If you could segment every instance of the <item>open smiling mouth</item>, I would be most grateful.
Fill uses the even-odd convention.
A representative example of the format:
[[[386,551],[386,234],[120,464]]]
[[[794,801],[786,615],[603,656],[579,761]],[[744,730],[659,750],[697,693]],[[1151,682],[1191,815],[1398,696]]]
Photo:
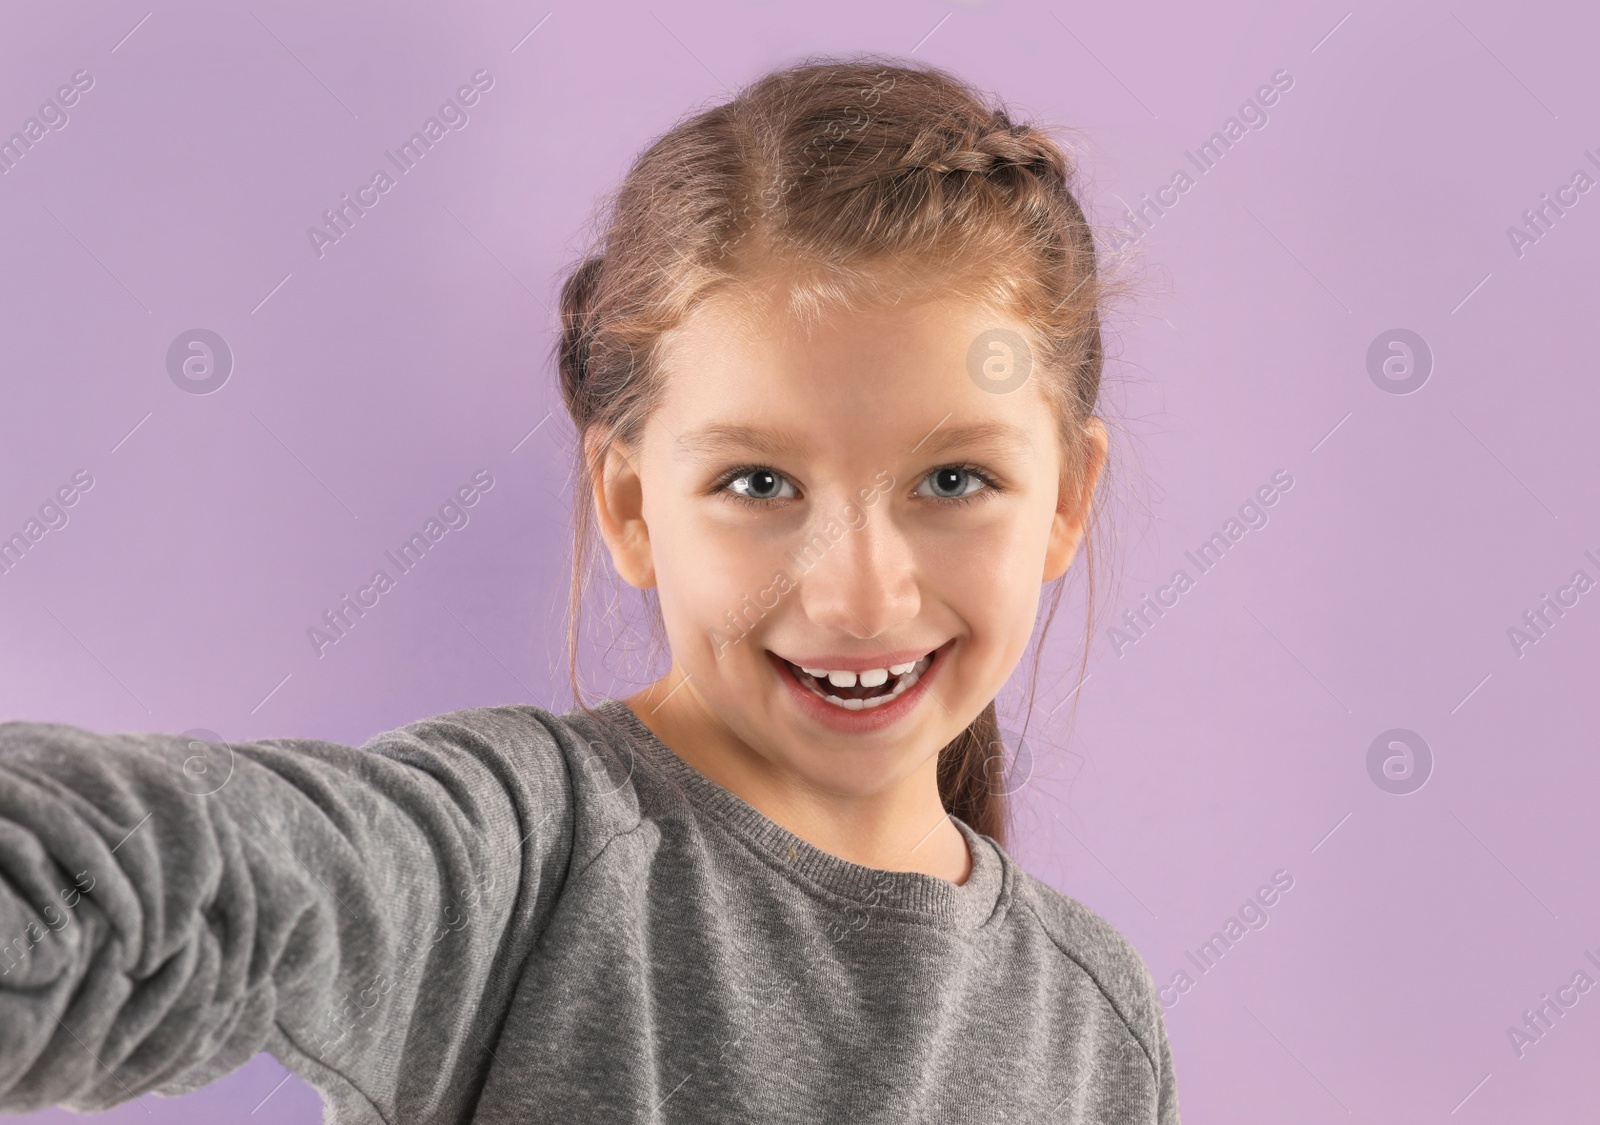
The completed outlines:
[[[794,679],[816,696],[842,709],[856,711],[874,709],[892,701],[911,689],[929,669],[939,650],[934,650],[914,662],[893,665],[860,673],[802,667],[772,653],[793,675]]]

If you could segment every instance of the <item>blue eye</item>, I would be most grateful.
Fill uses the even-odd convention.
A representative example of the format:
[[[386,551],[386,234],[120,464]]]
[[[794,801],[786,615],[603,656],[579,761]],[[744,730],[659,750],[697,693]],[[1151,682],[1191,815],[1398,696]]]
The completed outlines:
[[[936,489],[950,490],[955,495],[941,495],[937,493],[931,498],[947,503],[967,505],[978,499],[988,499],[999,490],[994,478],[977,467],[969,465],[953,465],[941,467],[928,474],[924,481],[934,481]],[[974,482],[981,485],[982,489],[973,489],[966,486]]]
[[[787,483],[787,479],[764,465],[739,468],[723,479],[718,490],[730,498],[750,506],[763,506],[771,501],[793,498],[793,486],[789,485],[790,495],[779,495],[782,485]]]
[[[793,487],[786,477],[767,466],[747,465],[733,469],[723,475],[713,488],[715,494],[752,508],[770,507],[778,502],[797,498]],[[957,464],[937,468],[924,477],[924,482],[933,482],[935,490],[931,495],[919,490],[916,495],[947,505],[966,505],[989,499],[1005,490],[992,475],[975,465]]]

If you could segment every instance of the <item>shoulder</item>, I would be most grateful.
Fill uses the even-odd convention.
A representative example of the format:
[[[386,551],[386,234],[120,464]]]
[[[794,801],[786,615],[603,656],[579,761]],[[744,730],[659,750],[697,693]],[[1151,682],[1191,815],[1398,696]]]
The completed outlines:
[[[594,718],[578,707],[561,714],[533,704],[505,704],[452,711],[409,724],[400,731],[377,737],[369,747],[401,733],[434,745],[444,743],[460,747],[504,773],[508,788],[539,791],[547,804],[557,797],[563,799],[582,834],[604,841],[639,824],[640,814],[634,787],[637,751],[626,731],[597,711]]]
[[[1159,1073],[1163,1031],[1156,985],[1144,960],[1132,942],[1103,917],[1085,905],[1019,868],[1017,894],[1019,907],[1030,916],[1064,958],[1089,978],[1121,1019]]]
[[[560,718],[544,708],[527,704],[507,704],[459,709],[416,720],[397,729],[374,736],[362,748],[391,751],[398,746],[413,742],[464,752],[481,759],[502,759],[524,766],[560,762],[563,744],[571,738]]]

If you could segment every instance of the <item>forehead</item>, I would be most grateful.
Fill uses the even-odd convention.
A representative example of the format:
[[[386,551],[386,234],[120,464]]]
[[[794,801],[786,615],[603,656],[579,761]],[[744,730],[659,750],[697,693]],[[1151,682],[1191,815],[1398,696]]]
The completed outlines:
[[[779,296],[722,293],[704,303],[664,340],[662,358],[666,391],[658,416],[682,455],[712,456],[736,448],[771,454],[812,452],[842,446],[899,452],[941,452],[962,443],[1002,451],[1033,450],[1054,427],[1035,369],[1018,388],[1000,394],[984,371],[984,363],[1031,363],[1026,326],[977,302],[947,297],[830,310],[806,321],[785,312]],[[1024,354],[1018,356],[1004,342],[1013,340]]]

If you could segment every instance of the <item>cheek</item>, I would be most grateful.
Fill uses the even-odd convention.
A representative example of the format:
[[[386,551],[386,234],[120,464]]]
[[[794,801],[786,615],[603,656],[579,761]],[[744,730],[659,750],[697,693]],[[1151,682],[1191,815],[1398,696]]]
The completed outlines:
[[[1047,516],[1024,510],[1019,504],[1013,511],[995,513],[988,519],[975,519],[957,534],[942,535],[920,545],[920,570],[928,576],[940,599],[955,608],[977,631],[984,631],[991,641],[1000,641],[1012,632],[1020,631],[1025,639],[1030,633],[1040,594],[1044,552],[1048,534]]]
[[[763,612],[769,612],[786,597],[778,573],[795,574],[786,557],[788,541],[778,536],[765,536],[686,514],[666,522],[669,534],[652,536],[652,552],[657,574],[658,595],[668,626],[698,633],[710,644],[709,630],[718,629],[730,637],[755,626]]]
[[[944,530],[929,535],[917,546],[927,566],[944,573],[963,576],[988,588],[1011,587],[1028,582],[1038,585],[1050,530],[1050,515],[1041,502],[1022,499],[991,501],[991,511],[977,510],[951,520]]]

